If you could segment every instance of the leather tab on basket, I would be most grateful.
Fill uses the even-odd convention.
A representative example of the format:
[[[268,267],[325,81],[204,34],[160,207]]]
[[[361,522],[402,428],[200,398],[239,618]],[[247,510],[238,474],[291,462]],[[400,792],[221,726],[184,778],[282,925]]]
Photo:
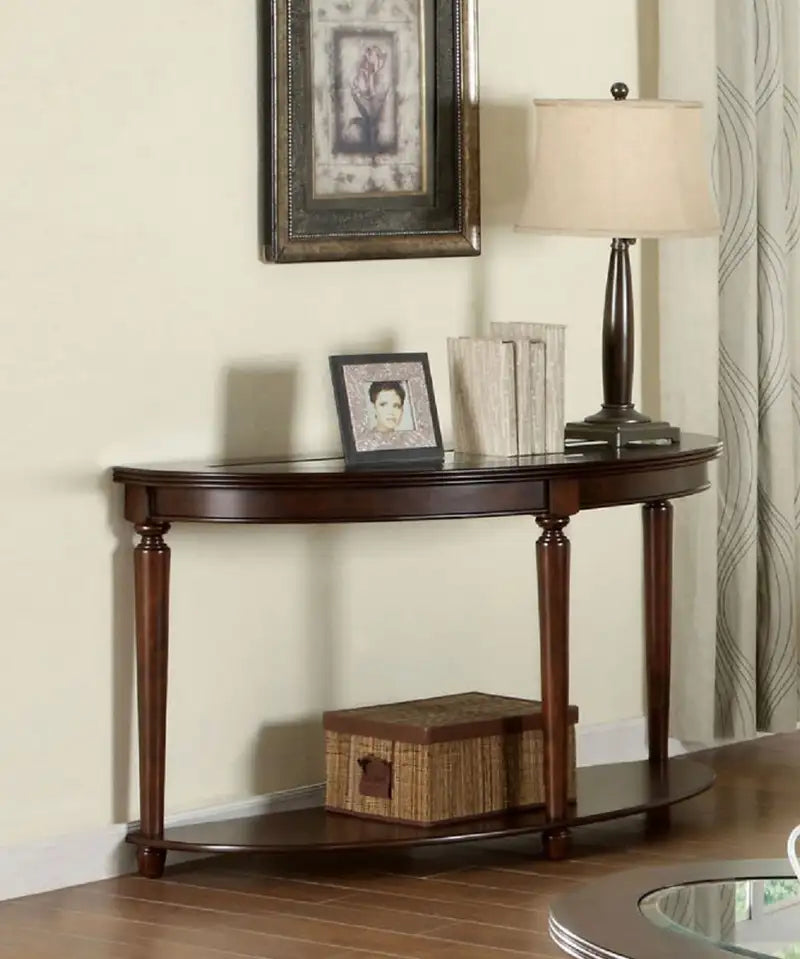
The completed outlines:
[[[362,770],[362,775],[359,786],[360,795],[391,800],[392,763],[373,756],[358,758],[358,764]]]

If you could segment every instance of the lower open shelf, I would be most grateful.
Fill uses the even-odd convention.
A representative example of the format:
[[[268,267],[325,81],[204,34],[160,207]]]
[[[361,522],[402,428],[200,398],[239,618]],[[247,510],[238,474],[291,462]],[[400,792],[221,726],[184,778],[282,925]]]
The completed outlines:
[[[426,828],[377,822],[327,812],[317,808],[222,821],[193,824],[167,829],[162,839],[146,838],[136,831],[128,835],[128,841],[136,845],[164,849],[204,852],[230,852],[241,851],[280,852],[322,849],[372,848],[497,838],[516,834],[535,833],[561,826],[577,826],[660,808],[688,799],[708,789],[714,782],[714,771],[699,763],[681,757],[660,768],[645,761],[580,768],[577,773],[577,802],[569,807],[567,818],[562,822],[546,821],[543,809]]]

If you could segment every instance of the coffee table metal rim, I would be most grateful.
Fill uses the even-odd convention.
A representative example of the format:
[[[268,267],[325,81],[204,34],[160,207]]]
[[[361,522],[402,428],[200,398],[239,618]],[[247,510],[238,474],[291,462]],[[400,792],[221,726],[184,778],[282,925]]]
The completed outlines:
[[[563,951],[577,959],[673,959],[678,954],[684,959],[706,959],[730,957],[730,952],[710,942],[680,932],[658,927],[647,919],[639,909],[642,898],[660,890],[681,885],[796,877],[786,859],[772,860],[742,860],[690,862],[675,866],[637,869],[614,874],[589,883],[578,891],[558,898],[550,908],[549,928],[552,939]]]
[[[595,946],[590,946],[570,935],[567,931],[563,929],[551,918],[549,924],[549,928],[552,940],[566,953],[578,959],[624,959],[617,954]]]

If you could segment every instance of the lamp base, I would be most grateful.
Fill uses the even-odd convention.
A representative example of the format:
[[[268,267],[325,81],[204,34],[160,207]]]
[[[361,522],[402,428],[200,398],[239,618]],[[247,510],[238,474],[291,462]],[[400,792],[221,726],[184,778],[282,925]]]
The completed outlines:
[[[586,420],[567,424],[565,430],[565,439],[571,445],[580,445],[580,441],[588,443],[604,442],[615,449],[636,443],[645,443],[666,442],[675,443],[680,441],[680,428],[665,422],[656,422],[648,420],[627,422],[609,419],[594,421]]]

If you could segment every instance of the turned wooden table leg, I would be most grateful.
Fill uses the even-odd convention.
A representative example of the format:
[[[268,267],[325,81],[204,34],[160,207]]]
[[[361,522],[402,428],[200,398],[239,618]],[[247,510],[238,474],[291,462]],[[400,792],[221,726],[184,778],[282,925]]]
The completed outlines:
[[[168,614],[170,551],[163,538],[170,526],[165,523],[142,523],[134,527],[141,538],[134,552],[139,752],[140,830],[142,837],[158,839],[163,838],[164,814],[168,640]],[[166,850],[141,845],[138,849],[138,866],[140,874],[149,878],[158,878],[163,874]]]
[[[668,760],[670,689],[672,572],[672,533],[673,507],[669,501],[657,501],[643,505],[646,664],[649,760],[653,765],[664,766]],[[648,825],[650,829],[660,830],[669,825],[669,808],[665,807],[648,813]]]
[[[570,520],[562,517],[544,516],[536,519],[543,532],[537,542],[537,555],[540,638],[542,704],[544,747],[544,781],[547,820],[563,822],[567,812],[568,755],[567,719],[568,697],[568,663],[569,570],[570,544],[563,531]],[[570,845],[569,831],[562,826],[544,832],[543,839],[545,853],[548,859],[562,859],[567,856]]]

